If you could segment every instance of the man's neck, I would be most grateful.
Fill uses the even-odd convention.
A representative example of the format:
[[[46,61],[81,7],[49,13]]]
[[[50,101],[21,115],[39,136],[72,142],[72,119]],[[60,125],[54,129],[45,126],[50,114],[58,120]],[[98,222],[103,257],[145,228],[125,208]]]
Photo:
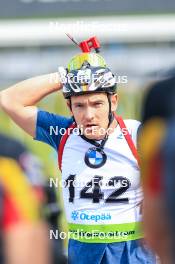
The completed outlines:
[[[118,124],[117,120],[114,118],[114,119],[110,125],[109,128],[111,129],[108,129],[108,135],[112,134],[117,126]]]
[[[110,125],[106,130],[106,133],[102,138],[98,139],[94,139],[95,141],[99,141],[103,140],[106,136],[107,135],[108,136],[113,133],[118,124],[117,120],[114,118],[114,119]]]

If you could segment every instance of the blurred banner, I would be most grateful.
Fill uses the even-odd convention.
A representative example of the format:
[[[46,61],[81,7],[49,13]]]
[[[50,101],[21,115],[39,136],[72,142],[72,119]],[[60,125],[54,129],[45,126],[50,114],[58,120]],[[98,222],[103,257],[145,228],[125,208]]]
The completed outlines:
[[[147,0],[146,2],[142,0],[127,0],[123,1],[109,0],[1,0],[0,18],[22,18],[41,17],[45,17],[78,15],[89,15],[106,14],[104,15],[127,13],[127,14],[134,13],[162,13],[171,12],[175,11],[175,1],[167,0],[168,1],[160,0]]]

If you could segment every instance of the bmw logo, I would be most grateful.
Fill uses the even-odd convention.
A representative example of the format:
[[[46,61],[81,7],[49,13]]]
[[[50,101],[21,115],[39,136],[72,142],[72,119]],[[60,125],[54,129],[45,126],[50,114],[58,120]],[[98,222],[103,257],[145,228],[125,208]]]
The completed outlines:
[[[106,163],[107,157],[103,150],[101,148],[95,147],[91,147],[93,148],[89,148],[85,155],[85,159],[84,160],[87,166],[91,168],[99,168],[101,167]]]

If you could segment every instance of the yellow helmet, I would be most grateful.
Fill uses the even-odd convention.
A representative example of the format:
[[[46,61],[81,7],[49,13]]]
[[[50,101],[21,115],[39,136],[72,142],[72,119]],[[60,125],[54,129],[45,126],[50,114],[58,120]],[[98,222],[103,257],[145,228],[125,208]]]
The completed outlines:
[[[111,71],[106,65],[106,63],[102,56],[98,54],[94,53],[82,53],[73,57],[68,65],[67,77],[63,87],[63,94],[65,99],[69,99],[72,95],[76,96],[81,95],[87,93],[104,92],[108,94],[114,94],[116,91],[116,82],[114,74]]]
[[[73,57],[70,61],[68,65],[68,72],[72,71],[73,70],[78,70],[82,67],[85,62],[89,63],[92,67],[101,67],[106,68],[107,66],[105,61],[103,57],[98,54],[94,53],[82,53]]]

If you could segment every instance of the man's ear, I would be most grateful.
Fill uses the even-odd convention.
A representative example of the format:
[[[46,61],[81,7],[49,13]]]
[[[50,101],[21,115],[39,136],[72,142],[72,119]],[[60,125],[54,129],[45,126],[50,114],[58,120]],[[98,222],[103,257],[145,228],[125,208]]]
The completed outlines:
[[[72,115],[73,115],[72,110],[71,103],[70,99],[68,100],[66,101],[68,102],[66,102],[69,109]]]
[[[116,94],[112,95],[111,96],[111,111],[114,112],[116,111],[118,104],[118,95]]]

